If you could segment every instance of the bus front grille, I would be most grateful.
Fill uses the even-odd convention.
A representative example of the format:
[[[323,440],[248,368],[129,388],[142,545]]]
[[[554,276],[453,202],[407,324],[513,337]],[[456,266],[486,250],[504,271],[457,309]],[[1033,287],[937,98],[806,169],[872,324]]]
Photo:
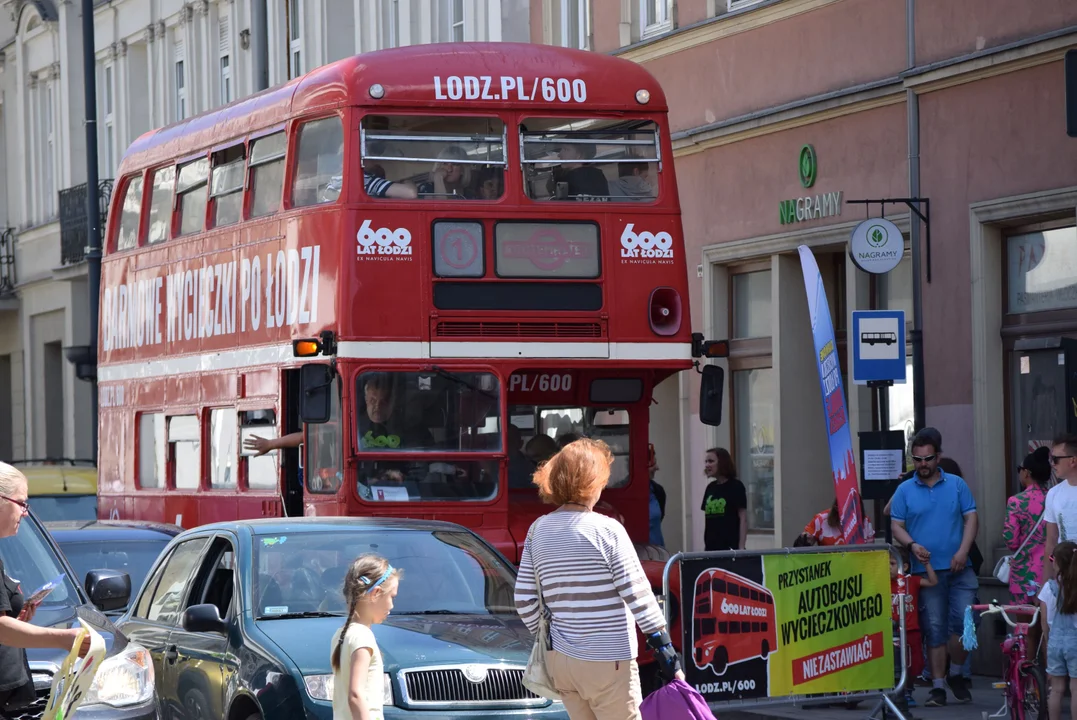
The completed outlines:
[[[436,324],[435,333],[436,337],[511,337],[550,338],[554,337],[567,338],[603,338],[602,324],[594,322],[525,322],[503,321],[441,321]]]

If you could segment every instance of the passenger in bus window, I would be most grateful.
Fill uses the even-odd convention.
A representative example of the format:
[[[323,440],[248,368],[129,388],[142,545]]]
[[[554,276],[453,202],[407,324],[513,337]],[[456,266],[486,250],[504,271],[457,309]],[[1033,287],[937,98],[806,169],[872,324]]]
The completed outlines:
[[[430,195],[437,199],[449,198],[464,199],[477,199],[477,194],[473,182],[474,173],[472,164],[459,162],[468,159],[467,153],[461,146],[451,145],[444,148],[438,155],[438,161],[434,166],[432,174],[433,180],[420,185],[420,193],[424,195]]]
[[[645,162],[621,162],[617,164],[619,178],[610,185],[610,195],[616,197],[623,197],[633,199],[654,199],[657,194],[654,186],[650,183],[649,176],[650,165]]]
[[[607,198],[609,194],[608,182],[604,174],[595,164],[574,162],[578,160],[593,160],[596,154],[596,146],[592,143],[564,143],[557,151],[561,164],[553,170],[551,194],[559,199],[577,199],[587,197]],[[560,183],[565,183],[565,192],[561,192]]]
[[[395,413],[395,406],[391,376],[386,373],[369,373],[363,380],[364,413],[359,419],[359,435],[362,451],[390,450],[399,448],[418,449],[434,448],[434,438],[428,428],[410,427],[399,427],[401,420],[393,420]]]
[[[480,173],[479,178],[479,195],[482,200],[497,200],[503,195],[503,170],[500,168],[487,168]]]
[[[548,459],[558,452],[559,448],[556,441],[549,436],[543,433],[539,433],[532,437],[526,444],[524,451],[525,455],[537,466],[541,466]]]

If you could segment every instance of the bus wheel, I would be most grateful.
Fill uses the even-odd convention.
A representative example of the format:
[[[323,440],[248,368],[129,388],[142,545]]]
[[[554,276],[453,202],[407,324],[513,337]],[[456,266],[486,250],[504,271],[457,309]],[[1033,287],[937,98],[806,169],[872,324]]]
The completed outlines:
[[[761,644],[761,656],[764,660],[769,656],[770,650],[768,641],[764,639]]]
[[[716,674],[721,675],[726,670],[728,663],[728,652],[724,646],[720,646],[715,651],[713,663],[713,667]]]

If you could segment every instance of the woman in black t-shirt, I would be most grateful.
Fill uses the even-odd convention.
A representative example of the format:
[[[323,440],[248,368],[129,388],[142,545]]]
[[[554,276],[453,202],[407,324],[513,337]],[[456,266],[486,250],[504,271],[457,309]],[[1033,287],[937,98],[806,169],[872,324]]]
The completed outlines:
[[[36,697],[25,653],[25,648],[55,648],[70,651],[79,633],[78,629],[44,628],[30,624],[35,608],[24,608],[24,598],[18,582],[7,575],[0,556],[0,715],[32,703]],[[28,512],[28,494],[27,481],[21,472],[9,464],[0,462],[0,539],[16,535],[21,520]],[[80,658],[90,650],[88,636],[80,649]]]
[[[735,466],[729,452],[723,448],[712,448],[707,451],[704,466],[705,474],[714,480],[706,487],[701,508],[705,516],[705,551],[744,549],[747,528],[746,517],[747,500],[745,486],[737,479]]]

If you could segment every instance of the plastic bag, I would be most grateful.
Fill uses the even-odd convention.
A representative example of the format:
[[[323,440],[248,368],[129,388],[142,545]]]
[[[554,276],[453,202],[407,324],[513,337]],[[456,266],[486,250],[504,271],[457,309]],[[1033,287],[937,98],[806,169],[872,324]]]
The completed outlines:
[[[64,660],[58,672],[54,676],[49,701],[42,716],[43,720],[64,720],[71,717],[84,699],[92,684],[95,675],[105,658],[106,650],[104,639],[80,618],[81,629],[70,652]],[[78,658],[78,652],[87,634],[90,638],[90,648],[85,658]]]
[[[684,681],[679,679],[675,679],[649,695],[641,705],[642,720],[717,720],[702,696]]]

